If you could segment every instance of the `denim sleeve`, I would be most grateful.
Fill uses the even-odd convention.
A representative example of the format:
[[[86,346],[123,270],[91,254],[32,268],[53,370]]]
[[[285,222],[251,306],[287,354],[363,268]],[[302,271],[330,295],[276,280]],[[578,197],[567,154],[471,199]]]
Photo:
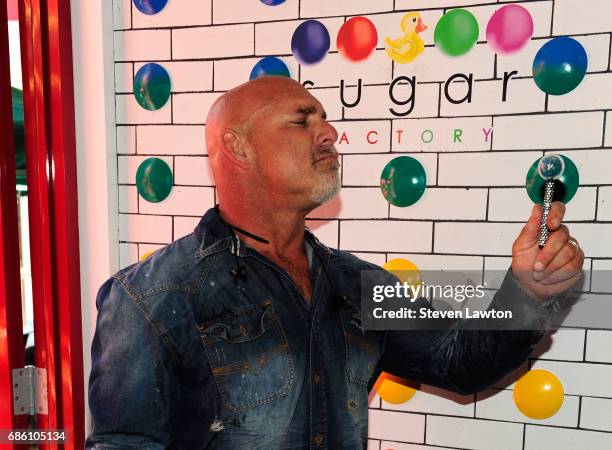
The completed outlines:
[[[117,279],[112,278],[103,284],[98,293],[96,303],[98,309],[97,322],[91,350],[92,366],[89,381],[89,400],[93,429],[85,444],[85,449],[135,449],[152,450],[165,449],[172,443],[174,426],[173,418],[177,416],[176,406],[178,395],[178,383],[176,377],[176,364],[169,349],[145,313],[139,300],[135,299]]]
[[[511,310],[513,314],[512,330],[488,328],[482,319],[449,320],[449,327],[443,330],[391,331],[385,332],[383,354],[379,365],[381,370],[403,377],[464,394],[479,392],[489,387],[509,373],[519,367],[527,358],[535,346],[546,333],[558,308],[558,297],[544,304],[540,303],[525,293],[518,284],[509,270],[501,287],[496,294],[490,307],[500,310]]]

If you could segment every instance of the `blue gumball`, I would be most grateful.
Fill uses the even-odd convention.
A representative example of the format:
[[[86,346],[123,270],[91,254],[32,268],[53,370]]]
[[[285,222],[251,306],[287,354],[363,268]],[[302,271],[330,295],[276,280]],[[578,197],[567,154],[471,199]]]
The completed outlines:
[[[291,77],[290,72],[287,66],[283,61],[278,58],[274,57],[265,57],[256,63],[251,72],[249,79],[252,80],[258,77],[263,76],[280,76]]]
[[[276,6],[281,4],[285,2],[285,0],[259,0],[266,5],[271,6]]]
[[[153,15],[159,13],[167,4],[168,0],[133,0],[133,3],[140,12],[147,15]]]
[[[586,75],[588,67],[588,56],[583,46],[577,40],[567,37],[558,37],[545,44],[539,51],[536,56],[533,65],[533,71],[534,79],[538,87],[544,92],[551,95],[564,95],[570,92],[580,85]]]
[[[330,36],[326,27],[320,22],[316,20],[307,20],[299,25],[296,29],[293,35],[291,45],[293,55],[298,61],[304,64],[314,64],[320,62],[326,55],[330,47]]]

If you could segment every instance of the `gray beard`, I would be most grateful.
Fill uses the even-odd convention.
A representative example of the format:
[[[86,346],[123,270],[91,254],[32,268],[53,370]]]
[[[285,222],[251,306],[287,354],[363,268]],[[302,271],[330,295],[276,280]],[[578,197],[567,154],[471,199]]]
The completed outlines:
[[[311,196],[311,201],[320,205],[334,198],[339,192],[341,188],[341,183],[338,168],[321,176],[321,179],[314,190]]]

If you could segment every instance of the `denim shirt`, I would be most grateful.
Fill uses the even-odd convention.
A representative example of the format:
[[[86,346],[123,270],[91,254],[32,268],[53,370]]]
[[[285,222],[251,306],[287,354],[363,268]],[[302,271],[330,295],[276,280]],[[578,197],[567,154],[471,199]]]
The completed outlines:
[[[483,390],[520,365],[545,333],[548,321],[555,312],[535,302],[521,290],[509,271],[493,301],[495,308],[521,310],[519,321],[537,321],[540,329],[517,331],[469,331],[465,320],[456,320],[444,331],[364,331],[360,326],[360,271],[381,269],[348,253],[324,246],[306,229],[304,238],[313,248],[311,271],[312,298],[309,305],[287,273],[256,250],[232,239],[230,229],[214,209],[209,209],[193,232],[156,252],[146,260],[122,269],[101,286],[96,301],[98,312],[96,329],[91,349],[92,363],[89,384],[89,400],[93,429],[85,444],[87,449],[282,449],[286,448],[323,449],[361,449],[367,447],[368,421],[368,394],[381,371],[465,394]],[[234,276],[237,264],[246,269],[246,277]]]

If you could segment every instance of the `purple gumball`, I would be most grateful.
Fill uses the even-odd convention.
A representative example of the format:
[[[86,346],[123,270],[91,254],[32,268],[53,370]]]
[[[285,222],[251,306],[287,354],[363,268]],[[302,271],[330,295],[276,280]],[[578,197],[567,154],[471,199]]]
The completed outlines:
[[[496,11],[491,18],[488,24],[486,34],[488,43],[492,49],[498,53],[513,53],[521,49],[531,38],[533,34],[534,26],[532,17],[528,10],[519,5],[513,4],[502,7]]]

